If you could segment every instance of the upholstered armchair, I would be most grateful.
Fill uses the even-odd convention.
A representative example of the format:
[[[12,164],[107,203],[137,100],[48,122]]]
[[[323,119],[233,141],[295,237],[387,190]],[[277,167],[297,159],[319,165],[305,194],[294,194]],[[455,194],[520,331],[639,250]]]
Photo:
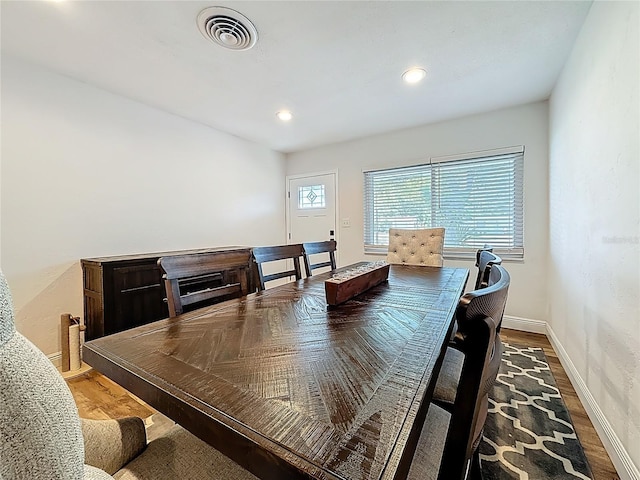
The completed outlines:
[[[74,399],[64,380],[46,356],[15,329],[12,300],[5,278],[0,271],[0,479],[50,480],[63,479],[68,480],[141,479],[158,480],[181,479],[254,479],[255,477],[210,446],[177,425],[147,444],[144,422],[136,417],[114,420],[80,420]]]
[[[415,230],[397,229],[389,229],[389,245],[388,249],[387,262],[393,264],[400,264],[443,267],[443,251],[445,228],[433,228],[431,229],[419,229]]]

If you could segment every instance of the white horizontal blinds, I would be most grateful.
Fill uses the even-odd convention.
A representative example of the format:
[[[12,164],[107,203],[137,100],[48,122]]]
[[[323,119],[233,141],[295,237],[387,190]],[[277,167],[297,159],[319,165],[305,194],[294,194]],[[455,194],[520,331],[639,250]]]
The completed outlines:
[[[456,249],[462,248],[477,249],[489,244],[509,258],[523,258],[523,152],[521,152],[461,160],[437,162],[432,163],[432,173],[433,217],[435,225],[445,227],[445,247]]]
[[[470,258],[478,248],[488,244],[493,246],[498,253],[506,259],[522,259],[524,254],[523,243],[523,168],[524,148],[517,147],[496,151],[432,159],[430,164],[392,169],[364,172],[365,192],[365,252],[381,252],[387,249],[389,228],[420,228],[445,227],[445,258]]]
[[[426,228],[431,225],[431,165],[418,166],[366,172],[364,173],[365,181],[364,197],[365,205],[365,250],[382,249],[386,250],[388,243],[388,232],[390,228],[405,228],[409,229]]]

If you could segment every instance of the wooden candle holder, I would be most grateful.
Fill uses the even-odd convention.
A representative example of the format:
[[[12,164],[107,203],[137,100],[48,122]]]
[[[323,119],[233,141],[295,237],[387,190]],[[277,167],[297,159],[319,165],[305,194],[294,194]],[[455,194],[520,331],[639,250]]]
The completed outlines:
[[[382,262],[372,262],[337,274],[332,278],[325,281],[325,289],[327,304],[333,306],[338,305],[387,280],[389,271],[389,264]]]

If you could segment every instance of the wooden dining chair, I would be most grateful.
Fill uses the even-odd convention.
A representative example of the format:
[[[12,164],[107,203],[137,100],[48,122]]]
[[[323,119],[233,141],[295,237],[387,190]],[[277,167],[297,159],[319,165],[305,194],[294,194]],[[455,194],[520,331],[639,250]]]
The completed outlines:
[[[312,276],[312,271],[319,268],[328,267],[332,270],[336,270],[336,264],[335,253],[337,248],[337,244],[335,240],[327,240],[329,241],[313,242],[307,242],[303,243],[304,262],[306,275],[308,277]],[[320,262],[313,264],[310,259],[311,255],[321,254],[322,253],[329,253],[329,261]]]
[[[259,291],[265,290],[265,283],[274,280],[295,276],[295,280],[300,280],[302,276],[300,260],[304,253],[302,244],[294,244],[290,245],[257,247],[252,248],[253,258],[257,267],[259,283],[258,288]],[[263,270],[263,264],[276,261],[289,260],[290,258],[293,262],[293,268],[276,272],[275,273],[265,274]]]
[[[497,332],[499,332],[505,308],[510,280],[510,276],[504,267],[496,265],[491,268],[489,283],[487,287],[467,293],[461,297],[456,313],[457,331],[446,350],[443,362],[433,395],[433,402],[451,413],[456,399],[456,394],[459,390],[461,374],[466,360],[467,343],[471,334],[468,330],[473,318],[483,316],[491,317]],[[502,296],[500,302],[494,300],[497,290]],[[468,306],[473,299],[473,309]],[[496,368],[500,366],[498,361]]]
[[[488,394],[495,381],[500,365],[503,348],[497,329],[497,317],[502,314],[508,293],[510,275],[500,266],[495,266],[500,272],[500,279],[492,286],[465,294],[461,299],[456,312],[463,338],[462,349],[464,353],[463,363],[454,402],[449,411],[434,403],[430,403],[407,478],[413,480],[450,480],[481,479],[480,464],[478,450],[488,412]]]
[[[186,306],[196,304],[200,306],[231,298],[247,295],[249,291],[249,278],[251,266],[251,256],[250,249],[244,250],[216,252],[168,256],[159,258],[158,263],[162,270],[166,291],[169,316],[173,317],[182,314]]]
[[[445,229],[443,228],[419,229],[413,230],[393,228],[389,230],[389,242],[387,258],[387,262],[391,264],[400,264],[443,267],[443,252]]]

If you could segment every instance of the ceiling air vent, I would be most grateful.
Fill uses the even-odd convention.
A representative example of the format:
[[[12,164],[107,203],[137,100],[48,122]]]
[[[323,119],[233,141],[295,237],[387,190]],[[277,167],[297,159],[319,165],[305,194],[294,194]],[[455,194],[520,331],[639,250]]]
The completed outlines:
[[[250,20],[243,15],[236,11],[225,7],[210,7],[201,11],[198,16],[197,21],[200,32],[208,39],[226,48],[234,50],[247,50],[253,47],[257,40],[257,30]]]

